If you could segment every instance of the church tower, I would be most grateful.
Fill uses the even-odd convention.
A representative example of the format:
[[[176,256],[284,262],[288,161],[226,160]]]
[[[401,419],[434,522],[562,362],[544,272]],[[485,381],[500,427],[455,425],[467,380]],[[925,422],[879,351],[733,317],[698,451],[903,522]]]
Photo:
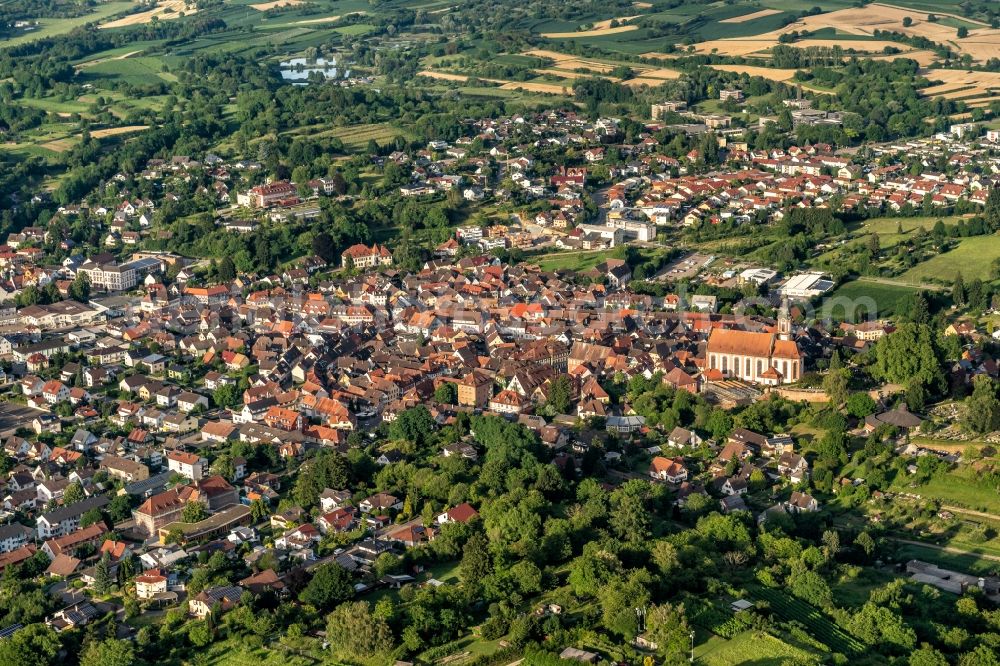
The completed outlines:
[[[792,340],[791,329],[791,319],[789,305],[787,298],[782,300],[778,316],[778,336],[780,340]]]

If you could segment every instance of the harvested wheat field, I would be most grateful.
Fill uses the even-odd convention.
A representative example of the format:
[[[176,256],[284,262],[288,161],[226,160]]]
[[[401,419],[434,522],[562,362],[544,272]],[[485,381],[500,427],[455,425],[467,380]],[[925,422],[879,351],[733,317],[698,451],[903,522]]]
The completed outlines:
[[[781,13],[781,10],[771,9],[764,9],[759,11],[744,15],[721,20],[718,23],[738,24]]]
[[[994,91],[1000,91],[1000,73],[958,70],[936,69],[921,70],[920,74],[931,81],[941,81],[942,83],[925,88],[921,91],[925,96],[935,97],[939,96],[949,99],[990,95]]]
[[[933,51],[925,50],[914,50],[916,51],[904,52],[899,54],[883,55],[873,55],[869,57],[874,60],[892,60],[900,58],[905,58],[913,60],[923,67],[927,67],[933,64],[939,60],[938,56]]]
[[[270,2],[253,4],[249,5],[256,10],[263,12],[275,8],[287,6],[293,6],[303,4],[303,0],[277,0]]]
[[[710,40],[694,44],[695,52],[701,54],[708,54],[716,52],[722,55],[734,56],[747,56],[768,50],[779,43],[776,37],[762,38],[752,38]],[[666,54],[647,53],[646,57],[677,57]]]
[[[985,61],[991,58],[1000,57],[1000,30],[985,28],[970,31],[968,38],[950,42],[963,54],[968,53],[976,61]]]
[[[557,39],[583,37],[591,37],[616,34],[637,30],[638,26],[628,25],[620,25],[616,27],[611,27],[612,20],[622,23],[638,18],[638,15],[612,19],[608,19],[594,23],[592,28],[584,31],[562,32],[542,33],[541,36],[546,38]]]
[[[562,66],[562,61],[571,60],[577,60],[579,57],[572,55],[545,49],[535,49],[524,52],[523,55],[551,59]]]
[[[425,70],[418,72],[418,75],[441,80],[464,82],[470,78],[466,75],[453,74],[444,72],[440,72],[429,70]]]
[[[296,25],[305,24],[317,24],[321,23],[334,22],[342,18],[341,14],[333,16],[318,18],[311,19],[301,20],[295,22]]]
[[[183,0],[162,0],[154,8],[140,13],[132,14],[116,20],[101,24],[99,28],[106,29],[145,24],[151,22],[154,16],[159,20],[166,20],[179,18],[183,12],[185,16],[197,13],[197,8],[195,4],[188,4]]]
[[[548,50],[537,49],[523,52],[522,55],[552,59],[556,63],[551,67],[555,70],[568,71],[584,69],[597,73],[608,74],[616,68],[615,64],[606,63]],[[630,67],[641,76],[654,78],[667,79],[679,78],[681,72],[666,68],[654,68],[650,66],[636,63],[621,63]],[[647,56],[656,57],[656,54],[646,54]]]
[[[570,80],[587,78],[593,76],[593,74],[571,71],[560,69],[534,69],[534,73],[541,75],[546,75]],[[607,76],[602,77],[614,81],[619,81],[619,79]]]
[[[562,60],[555,63],[554,67],[559,70],[573,72],[571,71],[584,69],[594,73],[605,74],[611,72],[614,68],[613,66],[597,62],[583,60],[576,58],[566,60]]]
[[[989,27],[989,24],[975,19],[964,17],[958,14],[935,11],[936,16],[940,18],[943,17],[955,19],[984,27]],[[915,11],[915,10],[893,4],[890,2],[883,2],[877,4],[890,8],[898,9],[904,11]]]
[[[716,70],[746,74],[750,76],[758,76],[772,81],[783,82],[790,80],[794,77],[797,70],[793,69],[783,69],[744,65],[710,65]]]
[[[623,85],[634,87],[647,86],[654,87],[662,85],[667,81],[665,79],[657,78],[651,78],[643,76],[639,76],[622,82]]]
[[[962,53],[967,53],[977,60],[985,60],[992,57],[1000,57],[1000,29],[994,29],[984,26],[970,30],[968,38],[957,39],[957,28],[938,22],[928,22],[925,14],[915,10],[908,10],[878,3],[874,3],[861,8],[849,8],[805,17],[783,28],[751,37],[711,40],[695,44],[698,53],[710,53],[714,49],[723,55],[744,56],[771,48],[778,44],[778,39],[782,34],[804,30],[813,32],[824,29],[832,29],[844,34],[863,36],[872,36],[876,30],[893,31],[926,38],[938,43],[947,43]],[[886,43],[872,42],[867,43],[856,40],[811,40],[805,39],[791,45],[800,47],[838,44],[843,47],[871,48],[878,44],[883,49]],[[908,17],[913,23],[905,28],[902,21]]]
[[[39,145],[40,147],[57,153],[65,152],[73,147],[75,141],[69,138],[50,141]]]
[[[572,86],[545,83],[523,82],[505,82],[500,87],[501,89],[512,90],[522,90],[530,92],[534,92],[552,94],[572,94]]]
[[[501,89],[512,90],[522,90],[530,92],[557,94],[569,94],[572,86],[547,83],[533,82],[516,82],[497,79],[480,78],[477,80],[498,84]],[[426,70],[422,70],[417,75],[442,80],[466,83],[472,76]]]
[[[644,9],[648,9],[653,7],[652,3],[646,2],[633,2],[632,5],[637,8]]]
[[[850,49],[857,52],[876,53],[882,53],[886,47],[895,48],[904,51],[908,48],[906,44],[884,40],[847,40],[825,39],[811,39],[807,38],[802,40],[788,44],[788,46],[805,48],[813,46],[831,48],[839,46],[846,51]]]
[[[95,130],[90,133],[92,137],[97,139],[120,135],[123,134],[132,133],[148,129],[149,125],[134,125],[130,126],[124,126],[120,127]]]
[[[638,69],[638,71],[641,77],[666,80],[671,80],[680,78],[681,72],[672,69],[664,68],[648,69],[650,70]]]
[[[492,79],[477,77],[470,77],[469,75],[444,72],[429,70],[418,71],[418,75],[445,81],[466,82],[471,78],[478,78],[478,80],[483,81],[500,84],[506,83],[506,81],[496,79]]]

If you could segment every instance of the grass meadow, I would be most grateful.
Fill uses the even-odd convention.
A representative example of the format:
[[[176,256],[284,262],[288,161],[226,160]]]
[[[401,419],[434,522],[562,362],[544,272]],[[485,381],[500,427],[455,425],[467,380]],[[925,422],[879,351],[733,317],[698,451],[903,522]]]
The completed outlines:
[[[992,261],[1000,257],[1000,239],[993,235],[961,239],[957,247],[924,261],[905,272],[900,279],[906,282],[916,283],[931,280],[935,280],[950,284],[960,271],[965,280],[978,278],[988,280]]]

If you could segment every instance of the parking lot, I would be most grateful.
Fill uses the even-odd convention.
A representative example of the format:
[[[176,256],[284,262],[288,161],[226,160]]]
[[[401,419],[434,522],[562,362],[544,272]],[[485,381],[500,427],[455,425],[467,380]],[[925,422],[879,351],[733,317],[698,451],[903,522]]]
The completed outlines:
[[[31,421],[44,411],[15,403],[0,403],[0,437],[6,438],[13,434],[19,427],[31,427]]]
[[[692,253],[679,258],[672,262],[653,278],[657,281],[674,281],[690,279],[698,275],[700,271],[708,266],[715,260],[714,256],[701,253]]]

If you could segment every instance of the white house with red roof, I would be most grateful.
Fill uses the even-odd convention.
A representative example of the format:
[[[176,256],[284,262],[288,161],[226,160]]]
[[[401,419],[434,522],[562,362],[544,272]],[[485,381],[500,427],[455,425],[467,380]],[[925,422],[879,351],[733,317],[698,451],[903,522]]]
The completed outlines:
[[[469,503],[465,502],[450,509],[437,516],[436,521],[439,525],[451,523],[466,523],[480,515]]]
[[[675,458],[671,459],[660,456],[655,456],[652,461],[649,470],[649,474],[652,478],[672,483],[680,483],[688,479],[688,472],[681,458]]]

